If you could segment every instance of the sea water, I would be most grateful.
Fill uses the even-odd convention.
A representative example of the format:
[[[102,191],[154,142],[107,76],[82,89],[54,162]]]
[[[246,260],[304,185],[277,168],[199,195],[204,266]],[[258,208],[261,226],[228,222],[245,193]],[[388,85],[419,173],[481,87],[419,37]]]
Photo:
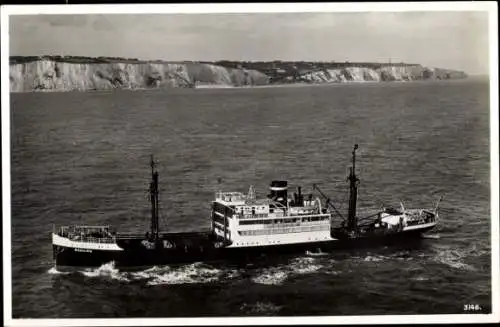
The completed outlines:
[[[12,244],[12,295],[13,317],[22,318],[161,317],[296,315],[430,314],[463,313],[465,304],[480,304],[483,313],[491,311],[490,261],[489,86],[486,80],[351,84],[269,88],[197,89],[11,94]],[[312,184],[317,182],[344,212],[347,208],[346,178],[353,144],[358,142],[359,214],[386,205],[432,208],[440,194],[444,194],[438,226],[432,236],[414,244],[341,251],[315,256],[304,253],[289,257],[263,258],[238,266],[198,263],[152,268],[136,272],[121,272],[110,263],[96,269],[66,274],[53,269],[50,232],[53,224],[111,224],[124,231],[147,231],[149,224],[148,184],[150,175],[149,156],[154,153],[160,176],[160,224],[163,231],[193,231],[209,227],[210,202],[217,190],[246,192],[251,184],[259,197],[266,196],[271,179],[288,179],[291,190],[302,184],[304,193],[310,192]]]

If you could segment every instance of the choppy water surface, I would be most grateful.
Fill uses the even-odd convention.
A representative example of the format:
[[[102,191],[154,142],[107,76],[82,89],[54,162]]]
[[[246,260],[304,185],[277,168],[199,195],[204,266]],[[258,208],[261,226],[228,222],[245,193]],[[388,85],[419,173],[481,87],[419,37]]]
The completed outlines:
[[[216,89],[116,92],[12,94],[11,142],[12,146],[12,301],[14,318],[152,317],[306,315],[426,314],[463,313],[464,304],[480,304],[484,313],[491,311],[490,268],[489,124],[488,83],[470,80],[460,81],[241,89]],[[313,182],[321,182],[322,188],[346,208],[345,179],[353,142],[359,143],[360,211],[405,201],[406,206],[432,206],[438,195],[444,193],[440,226],[427,238],[413,244],[335,252],[317,256],[304,253],[293,257],[264,258],[239,266],[197,263],[122,273],[109,264],[94,270],[64,274],[53,269],[50,235],[53,224],[112,224],[123,230],[146,230],[148,226],[148,201],[149,155],[153,152],[159,162],[162,227],[175,231],[204,229],[209,226],[209,203],[217,189],[244,191],[253,183],[259,196],[265,196],[270,179],[285,178],[294,186],[301,184],[308,193]]]

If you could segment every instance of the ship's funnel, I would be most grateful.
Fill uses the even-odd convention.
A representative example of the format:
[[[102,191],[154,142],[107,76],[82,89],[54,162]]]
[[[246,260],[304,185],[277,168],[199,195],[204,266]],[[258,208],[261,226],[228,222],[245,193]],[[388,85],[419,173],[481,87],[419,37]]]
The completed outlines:
[[[271,182],[270,189],[270,193],[268,197],[273,200],[281,203],[286,206],[287,204],[287,191],[288,187],[287,185],[287,181],[286,181],[275,180]]]

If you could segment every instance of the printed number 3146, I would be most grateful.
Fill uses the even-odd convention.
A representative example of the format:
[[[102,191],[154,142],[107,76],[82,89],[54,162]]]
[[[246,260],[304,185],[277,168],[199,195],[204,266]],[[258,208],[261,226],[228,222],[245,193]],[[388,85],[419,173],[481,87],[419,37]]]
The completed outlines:
[[[464,304],[464,311],[479,311],[481,310],[481,306],[478,304]]]

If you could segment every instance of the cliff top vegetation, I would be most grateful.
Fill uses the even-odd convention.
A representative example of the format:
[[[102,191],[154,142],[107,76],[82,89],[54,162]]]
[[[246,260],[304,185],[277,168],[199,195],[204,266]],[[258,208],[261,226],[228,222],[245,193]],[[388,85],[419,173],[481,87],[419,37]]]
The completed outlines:
[[[283,70],[303,70],[332,69],[346,67],[362,67],[376,69],[385,66],[418,66],[418,64],[406,63],[387,63],[365,62],[352,62],[346,61],[342,62],[332,61],[284,61],[280,60],[268,61],[234,61],[230,60],[208,61],[176,61],[154,60],[142,60],[135,58],[113,57],[99,57],[50,55],[51,56],[10,56],[10,65],[32,62],[40,60],[49,60],[57,62],[74,63],[97,63],[188,63],[201,63],[218,65],[228,68],[234,68],[253,69],[266,72],[266,71],[282,69]]]

